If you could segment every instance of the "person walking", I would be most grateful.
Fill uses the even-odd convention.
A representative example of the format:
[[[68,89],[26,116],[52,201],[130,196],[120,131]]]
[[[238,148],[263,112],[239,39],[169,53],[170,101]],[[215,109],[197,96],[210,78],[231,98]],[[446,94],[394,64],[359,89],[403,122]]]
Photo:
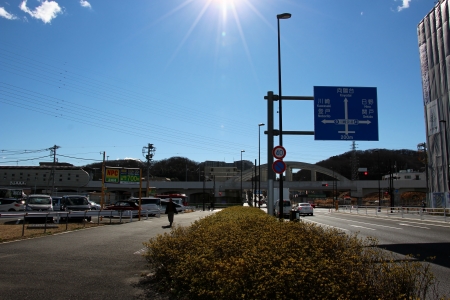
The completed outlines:
[[[170,223],[169,227],[172,227],[173,219],[174,221],[174,215],[175,213],[178,214],[178,212],[175,205],[172,200],[172,198],[169,198],[169,202],[167,204],[165,212],[168,216],[169,223]]]

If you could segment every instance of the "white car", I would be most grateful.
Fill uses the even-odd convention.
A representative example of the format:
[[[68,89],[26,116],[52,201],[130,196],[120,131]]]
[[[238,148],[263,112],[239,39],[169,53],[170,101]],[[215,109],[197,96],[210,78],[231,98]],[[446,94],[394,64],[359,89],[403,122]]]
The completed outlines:
[[[283,215],[284,217],[288,217],[290,216],[291,208],[291,201],[288,199],[284,199],[283,202]],[[274,205],[275,216],[279,217],[279,200],[277,200]]]
[[[99,210],[101,209],[101,205],[96,203],[96,202],[89,200],[88,201],[91,207],[91,210]]]
[[[310,203],[299,203],[295,205],[294,205],[293,209],[297,211],[298,211],[299,215],[309,215],[313,216],[314,210]]]
[[[0,211],[24,211],[25,209],[25,205],[24,207],[25,201],[21,199],[0,199]]]

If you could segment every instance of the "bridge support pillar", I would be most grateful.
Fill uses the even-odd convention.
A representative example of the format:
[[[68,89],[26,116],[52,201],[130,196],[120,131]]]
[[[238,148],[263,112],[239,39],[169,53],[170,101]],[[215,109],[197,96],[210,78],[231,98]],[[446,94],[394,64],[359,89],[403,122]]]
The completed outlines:
[[[311,171],[311,181],[317,181],[317,175],[316,171],[312,170]]]

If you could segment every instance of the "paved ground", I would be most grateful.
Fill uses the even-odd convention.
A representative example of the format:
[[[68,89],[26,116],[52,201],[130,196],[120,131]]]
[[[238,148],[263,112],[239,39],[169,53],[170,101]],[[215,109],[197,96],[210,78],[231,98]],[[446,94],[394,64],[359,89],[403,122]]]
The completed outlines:
[[[156,235],[171,231],[162,227],[168,224],[167,217],[164,215],[159,218],[153,218],[148,220],[120,225],[113,225],[20,241],[0,244],[0,283],[1,299],[142,299],[143,291],[137,284],[148,271],[145,260],[141,255],[145,251],[143,243]],[[196,211],[191,213],[179,214],[175,216],[175,224],[188,225],[195,220],[208,215],[213,212]]]

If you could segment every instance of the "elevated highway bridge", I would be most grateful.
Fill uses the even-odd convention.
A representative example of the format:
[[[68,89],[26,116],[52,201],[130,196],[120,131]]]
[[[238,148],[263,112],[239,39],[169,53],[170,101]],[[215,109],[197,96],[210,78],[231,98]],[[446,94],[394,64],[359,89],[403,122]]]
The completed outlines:
[[[389,189],[389,182],[386,180],[357,180],[353,181],[330,169],[315,165],[302,162],[285,161],[287,167],[283,184],[283,188],[288,188],[292,191],[314,191],[317,193],[322,194],[327,191],[331,192],[333,188],[339,192],[349,192],[351,197],[362,198],[368,194],[378,192],[379,188],[383,191]],[[225,196],[227,191],[233,190],[239,192],[241,188],[241,174],[224,181],[150,181],[150,186],[158,191],[158,193],[182,193],[188,195],[207,193],[211,194],[214,193],[215,197]],[[426,180],[394,180],[394,189],[396,194],[400,195],[405,192],[415,191],[426,192]],[[242,188],[244,192],[256,189],[251,181],[254,176],[254,170],[249,169],[242,173]],[[292,181],[292,169],[310,170],[312,181]],[[135,184],[121,185],[115,184],[105,184],[109,192],[120,191],[137,191],[139,187]],[[268,186],[267,177],[267,164],[261,166],[261,190],[267,190]],[[336,179],[332,181],[327,181],[328,186],[323,186],[322,181],[317,181],[316,173],[321,173]],[[101,190],[101,182],[90,181],[84,188],[86,190]],[[274,181],[274,188],[278,188],[278,182]],[[143,188],[145,189],[145,182],[143,182]]]

